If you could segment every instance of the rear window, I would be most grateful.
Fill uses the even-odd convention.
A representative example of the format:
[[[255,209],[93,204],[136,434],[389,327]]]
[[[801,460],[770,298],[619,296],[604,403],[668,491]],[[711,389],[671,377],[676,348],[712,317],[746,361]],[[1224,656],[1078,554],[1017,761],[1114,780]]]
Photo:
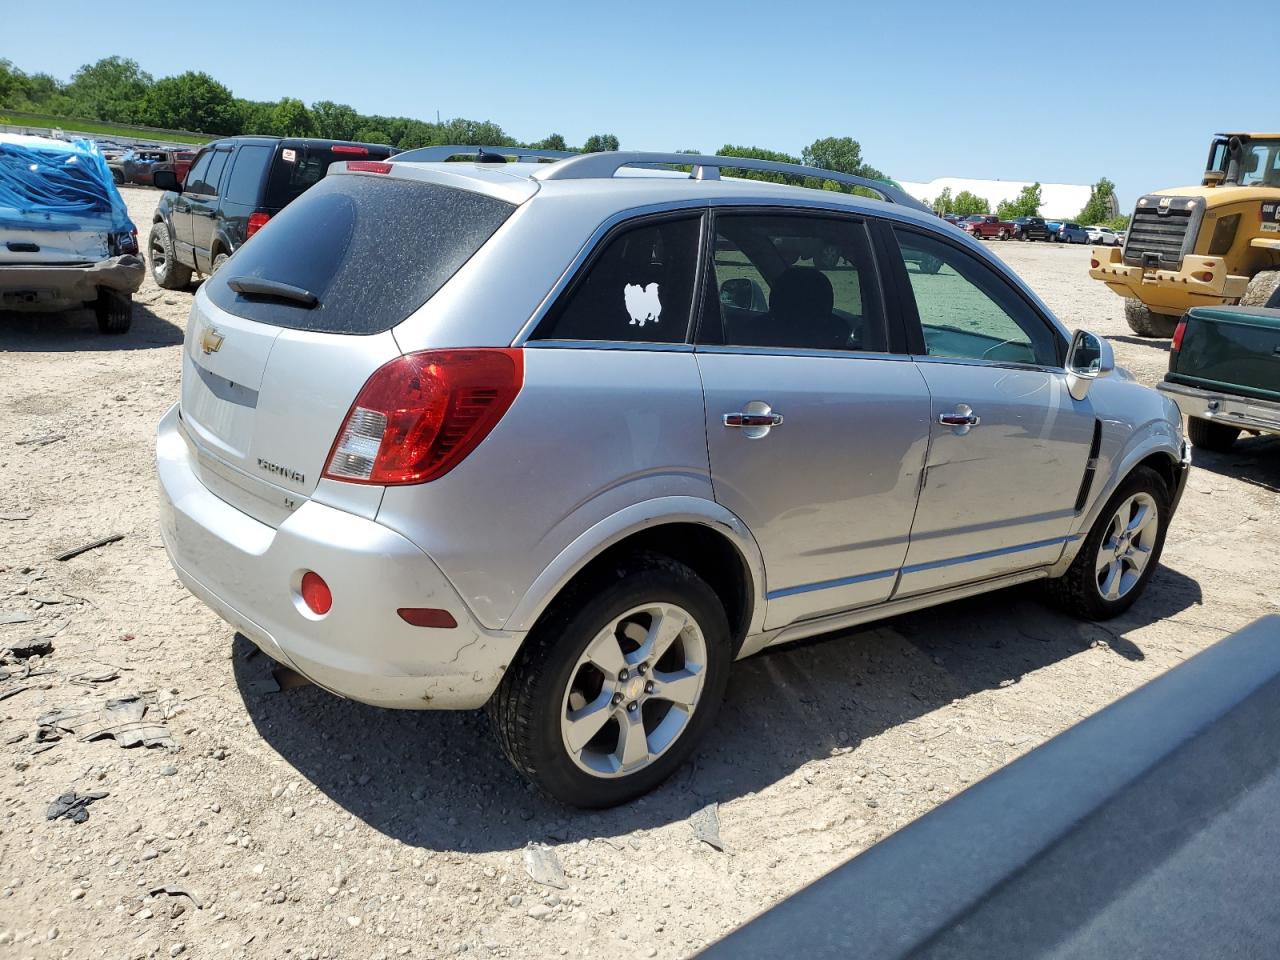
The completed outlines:
[[[381,160],[390,155],[390,148],[365,148],[367,153],[334,152],[332,146],[303,144],[291,146],[282,146],[276,152],[270,175],[265,202],[266,207],[283,208],[324,177],[331,163],[346,160]]]
[[[326,179],[278,215],[250,240],[205,284],[211,300],[222,309],[248,319],[292,329],[359,335],[375,334],[390,329],[431,298],[488,239],[515,209],[514,205],[478,193],[432,184],[378,175],[345,175]],[[241,278],[272,281],[309,291],[319,302],[309,309],[291,301],[238,293],[227,284]]]

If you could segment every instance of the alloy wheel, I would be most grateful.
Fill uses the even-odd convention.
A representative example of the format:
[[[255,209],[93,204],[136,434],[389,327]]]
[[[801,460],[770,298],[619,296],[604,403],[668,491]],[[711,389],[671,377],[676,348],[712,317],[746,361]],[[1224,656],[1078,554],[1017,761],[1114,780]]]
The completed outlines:
[[[1148,565],[1158,539],[1160,521],[1158,508],[1153,497],[1146,492],[1139,492],[1125,499],[1114,514],[1100,545],[1095,568],[1097,589],[1104,600],[1115,601],[1125,596],[1137,585]]]
[[[561,707],[561,733],[564,746],[576,766],[595,777],[610,778],[632,774],[654,762],[674,744],[688,726],[702,695],[708,659],[706,639],[694,618],[680,606],[665,602],[647,604],[629,610],[604,627],[587,646],[571,673]]]

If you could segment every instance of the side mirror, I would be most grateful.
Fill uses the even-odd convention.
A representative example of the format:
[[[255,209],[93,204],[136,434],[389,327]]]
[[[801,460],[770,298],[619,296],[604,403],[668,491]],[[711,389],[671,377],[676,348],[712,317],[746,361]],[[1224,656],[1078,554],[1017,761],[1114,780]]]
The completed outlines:
[[[1088,331],[1078,330],[1074,335],[1067,357],[1066,366],[1068,391],[1074,400],[1081,401],[1085,399],[1093,381],[1114,372],[1115,366],[1113,349],[1108,340]]]
[[[157,188],[168,191],[182,192],[182,185],[178,180],[175,171],[171,170],[156,170],[153,175],[153,183]]]
[[[720,288],[720,299],[721,303],[740,309],[758,312],[764,312],[768,310],[767,299],[760,285],[749,278],[732,278],[723,282]]]

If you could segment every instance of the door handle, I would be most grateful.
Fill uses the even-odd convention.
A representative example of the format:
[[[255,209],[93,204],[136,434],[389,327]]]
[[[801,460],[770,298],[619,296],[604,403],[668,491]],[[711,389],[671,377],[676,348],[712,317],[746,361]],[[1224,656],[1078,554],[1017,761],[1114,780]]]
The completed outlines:
[[[783,415],[775,413],[747,413],[737,412],[723,414],[723,422],[726,427],[771,427],[781,425],[784,421]]]
[[[980,417],[975,414],[971,407],[963,403],[958,403],[951,411],[942,413],[938,417],[938,423],[945,426],[960,428],[960,432],[966,432],[969,428],[980,424]]]

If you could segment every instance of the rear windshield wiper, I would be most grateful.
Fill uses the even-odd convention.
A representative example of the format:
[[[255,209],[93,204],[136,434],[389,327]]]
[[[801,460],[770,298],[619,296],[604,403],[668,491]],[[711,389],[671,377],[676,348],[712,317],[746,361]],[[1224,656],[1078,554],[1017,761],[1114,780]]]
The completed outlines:
[[[319,297],[305,289],[278,281],[268,279],[248,277],[232,277],[225,282],[229,288],[244,296],[277,299],[297,304],[307,309],[313,309],[319,305]]]

